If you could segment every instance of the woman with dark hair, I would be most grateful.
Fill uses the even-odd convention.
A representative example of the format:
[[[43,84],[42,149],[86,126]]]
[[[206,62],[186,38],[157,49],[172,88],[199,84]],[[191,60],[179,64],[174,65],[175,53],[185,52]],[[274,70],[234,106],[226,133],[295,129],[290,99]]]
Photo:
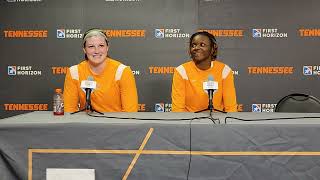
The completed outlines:
[[[215,91],[213,95],[213,108],[219,110],[229,112],[236,112],[237,108],[236,93],[234,83],[233,73],[230,67],[216,59],[218,50],[215,37],[211,34],[205,31],[197,32],[190,37],[189,48],[189,53],[192,59],[189,61],[177,67],[174,72],[172,86],[172,112],[194,112],[203,110],[208,108],[208,92],[203,89],[203,82],[207,81],[210,76],[214,77],[214,81],[218,82],[218,90]]]
[[[82,81],[90,78],[98,83],[96,88],[91,94],[91,105],[96,111],[103,112],[136,112],[138,108],[138,96],[134,77],[130,67],[122,64],[118,61],[108,57],[109,43],[105,32],[99,29],[90,29],[83,35],[83,49],[85,56],[85,60],[78,64],[70,67],[67,72],[64,85],[64,108],[66,112],[74,112],[79,110],[78,105],[80,103],[80,109],[84,109],[86,101],[86,93],[80,86]]]

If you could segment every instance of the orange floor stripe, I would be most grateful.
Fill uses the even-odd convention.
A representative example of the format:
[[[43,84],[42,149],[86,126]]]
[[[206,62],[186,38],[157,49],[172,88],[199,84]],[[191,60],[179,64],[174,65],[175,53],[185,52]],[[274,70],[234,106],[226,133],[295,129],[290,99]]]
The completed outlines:
[[[127,180],[128,177],[130,173],[138,159],[143,150],[151,135],[154,129],[152,128],[150,128],[149,131],[143,141],[139,149],[131,163],[128,168],[125,174],[122,179],[123,180]]]

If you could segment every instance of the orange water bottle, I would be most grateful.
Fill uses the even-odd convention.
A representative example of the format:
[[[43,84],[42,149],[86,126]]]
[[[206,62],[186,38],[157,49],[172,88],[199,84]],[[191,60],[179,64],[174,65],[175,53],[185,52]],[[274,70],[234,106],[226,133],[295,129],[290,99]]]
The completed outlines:
[[[55,93],[53,97],[53,114],[56,115],[64,115],[64,101],[62,91],[62,89],[58,88],[56,90],[55,88]]]

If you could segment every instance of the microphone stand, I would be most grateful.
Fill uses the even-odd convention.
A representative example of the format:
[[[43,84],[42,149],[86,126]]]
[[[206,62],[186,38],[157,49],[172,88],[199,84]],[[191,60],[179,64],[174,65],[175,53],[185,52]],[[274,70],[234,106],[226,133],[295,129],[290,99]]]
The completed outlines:
[[[214,111],[212,110],[223,113],[227,113],[227,112],[216,109],[213,107],[213,101],[212,103],[213,95],[213,91],[210,92],[210,89],[208,93],[209,95],[209,97],[208,108],[198,111],[194,112],[196,113],[205,112],[203,111],[208,111],[209,109],[210,113],[211,116],[211,113]]]
[[[86,101],[85,108],[82,109],[75,112],[69,113],[71,114],[75,114],[83,111],[90,112],[94,112],[98,113],[102,115],[104,115],[103,113],[96,110],[95,110],[91,104],[91,99],[88,97],[91,92],[90,93],[91,89],[87,88],[86,89],[86,99],[87,99]]]
[[[214,111],[212,110],[223,113],[228,113],[224,111],[223,111],[213,108],[212,102],[211,101],[211,106],[209,102],[208,108],[194,112],[197,113],[198,113],[210,110],[210,114]]]
[[[212,99],[209,99],[208,108],[198,111],[194,112],[197,113],[203,112],[205,111],[209,111],[207,110],[211,111],[209,113],[209,119],[214,123],[212,124],[216,124],[215,120],[216,121],[217,120],[220,125],[220,120],[218,119],[213,118],[212,115],[213,110],[216,111],[223,113],[228,113],[224,111],[223,111],[213,108],[213,106]]]
[[[71,114],[75,114],[83,111],[90,112],[94,112],[98,113],[102,115],[105,115],[103,113],[96,110],[92,107],[91,102],[86,102],[85,108],[82,109],[75,112],[69,113]]]

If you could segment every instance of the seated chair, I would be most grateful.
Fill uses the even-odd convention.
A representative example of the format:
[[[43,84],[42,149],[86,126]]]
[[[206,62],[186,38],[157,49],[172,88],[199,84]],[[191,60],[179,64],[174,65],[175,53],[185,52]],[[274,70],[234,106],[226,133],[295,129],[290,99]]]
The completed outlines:
[[[306,113],[320,113],[320,100],[313,96],[304,94],[294,93],[295,94],[291,94],[284,97],[278,102],[276,108],[275,107],[275,112],[287,112]]]

